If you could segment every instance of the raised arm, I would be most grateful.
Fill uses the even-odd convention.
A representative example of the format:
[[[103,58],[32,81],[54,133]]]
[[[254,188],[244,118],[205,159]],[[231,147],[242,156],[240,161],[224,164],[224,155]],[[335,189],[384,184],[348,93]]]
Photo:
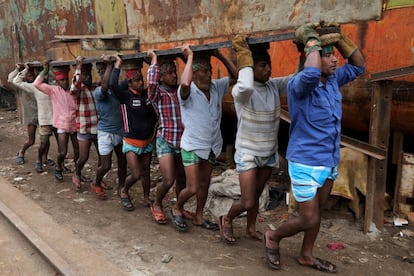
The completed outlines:
[[[343,33],[341,31],[341,38],[335,45],[335,46],[344,58],[347,59],[349,63],[356,66],[365,67],[366,64],[365,59],[362,54],[357,45],[347,36]]]
[[[151,63],[147,72],[148,97],[153,102],[156,97],[158,82],[158,76],[159,70],[157,60],[157,56],[154,50],[150,49],[147,53],[148,57],[151,59]]]
[[[102,92],[103,96],[106,96],[107,92],[109,89],[109,82],[111,74],[113,67],[113,65],[110,59],[110,56],[106,55],[103,58],[104,63],[106,64],[106,69],[101,81],[101,94]]]
[[[70,88],[71,93],[78,96],[81,90],[82,83],[81,74],[83,57],[79,56],[76,59],[76,68],[75,73],[72,78],[72,82]]]
[[[228,58],[222,54],[221,50],[217,49],[218,50],[213,51],[213,56],[214,56],[220,60],[225,66],[229,74],[230,78],[230,85],[232,85],[236,82],[238,73],[238,71],[236,67],[233,62],[231,62],[229,58]]]
[[[193,74],[192,66],[193,62],[193,53],[188,44],[185,44],[182,48],[182,52],[184,56],[185,56],[187,60],[181,77],[180,86],[180,93],[181,99],[185,100],[189,97],[190,93],[190,88],[192,80]]]
[[[48,60],[43,63],[43,69],[36,78],[33,83],[34,87],[40,91],[48,95],[50,95],[52,91],[52,86],[44,82],[44,79],[48,76],[49,72],[50,64],[50,60]]]
[[[115,58],[116,59],[115,64],[110,77],[109,84],[110,87],[116,96],[117,95],[120,93],[119,79],[120,69],[122,64],[122,60],[120,56],[116,55]]]

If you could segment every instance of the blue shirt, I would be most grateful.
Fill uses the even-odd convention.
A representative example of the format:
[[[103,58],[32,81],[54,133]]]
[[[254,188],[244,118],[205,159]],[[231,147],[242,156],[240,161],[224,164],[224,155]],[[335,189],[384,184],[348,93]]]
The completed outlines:
[[[101,92],[101,87],[97,87],[94,92],[94,96],[96,107],[98,114],[98,130],[123,136],[124,135],[122,114],[121,113],[120,103],[113,93],[109,89],[105,95]]]
[[[320,80],[321,74],[320,68],[305,67],[303,71],[294,76],[288,83],[288,107],[291,119],[288,148],[286,158],[290,161],[312,166],[320,166],[333,167],[339,165],[342,109],[342,97],[339,87],[351,81],[364,72],[365,68],[348,64],[336,69],[335,73],[327,78],[325,86]]]

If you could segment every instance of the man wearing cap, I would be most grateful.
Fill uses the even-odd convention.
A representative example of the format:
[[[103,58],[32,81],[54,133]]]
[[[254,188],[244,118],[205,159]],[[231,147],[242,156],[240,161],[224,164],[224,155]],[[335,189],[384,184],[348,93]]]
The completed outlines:
[[[76,107],[76,117],[77,137],[79,145],[79,157],[75,165],[75,172],[72,178],[73,187],[75,191],[80,191],[81,185],[81,181],[86,182],[90,182],[90,180],[82,176],[82,170],[89,157],[90,148],[92,143],[94,143],[98,157],[99,162],[100,164],[97,140],[97,127],[98,119],[93,92],[94,88],[92,85],[92,77],[91,72],[92,64],[90,63],[82,64],[83,58],[84,57],[78,56],[76,60],[76,69],[72,80],[71,89],[71,94],[75,97]]]
[[[40,91],[50,96],[53,109],[53,126],[57,129],[58,139],[58,153],[55,171],[55,179],[58,183],[63,181],[63,164],[67,153],[69,137],[71,139],[75,164],[79,156],[79,149],[76,134],[76,105],[75,100],[69,89],[69,66],[64,66],[54,67],[53,71],[57,85],[50,85],[44,82],[44,79],[47,78],[49,71],[50,63],[49,61],[44,63],[42,70],[34,81],[34,86]]]
[[[134,208],[128,192],[138,179],[141,179],[144,197],[143,206],[151,207],[151,201],[149,197],[150,189],[150,165],[152,157],[153,144],[152,143],[155,132],[157,120],[157,116],[151,102],[148,98],[147,92],[144,88],[144,84],[143,77],[141,72],[142,64],[134,64],[135,66],[125,71],[126,80],[119,84],[119,77],[122,61],[121,57],[116,56],[116,62],[110,78],[110,87],[120,102],[123,117],[124,127],[123,151],[126,155],[127,161],[131,174],[126,178],[125,183],[120,192],[121,202],[124,209],[131,212]]]
[[[180,193],[178,197],[177,202],[170,212],[170,215],[178,231],[187,231],[187,225],[184,219],[184,205],[192,196],[197,195],[197,202],[196,215],[192,223],[196,226],[215,231],[218,230],[218,225],[208,220],[203,218],[203,210],[207,199],[209,186],[211,180],[212,166],[215,162],[215,159],[221,152],[223,142],[220,130],[220,126],[222,111],[222,98],[228,92],[230,85],[234,83],[237,73],[236,68],[232,62],[224,56],[217,50],[212,54],[223,63],[231,76],[218,79],[212,80],[212,70],[210,62],[210,57],[211,53],[198,53],[197,57],[194,56],[192,51],[188,45],[184,45],[182,51],[187,60],[181,79],[180,85],[178,89],[182,121],[184,126],[184,130],[181,141],[181,153],[186,175],[187,185]]]
[[[21,123],[27,126],[27,130],[28,140],[22,145],[21,149],[17,152],[16,157],[16,162],[19,166],[25,163],[24,155],[27,149],[35,143],[36,131],[38,124],[38,119],[37,106],[36,101],[33,94],[28,93],[24,93],[21,89],[16,89],[16,97],[19,114],[20,119]],[[13,85],[13,80],[23,68],[23,64],[16,64],[16,69],[9,73],[8,78],[8,82]],[[33,82],[34,78],[33,70],[32,70],[26,74],[26,82]]]
[[[320,212],[330,193],[333,183],[337,176],[337,167],[339,163],[342,105],[342,97],[339,87],[352,81],[365,71],[365,60],[357,45],[343,33],[340,34],[339,39],[334,45],[327,45],[321,48],[321,39],[316,30],[320,24],[307,23],[298,28],[295,33],[296,41],[303,45],[306,56],[303,70],[293,77],[288,84],[288,106],[291,119],[290,136],[286,156],[291,183],[292,192],[297,203],[299,216],[290,218],[277,229],[265,232],[265,257],[269,266],[274,269],[280,269],[280,242],[283,238],[292,236],[300,232],[304,232],[300,255],[297,259],[298,263],[322,271],[332,273],[338,272],[336,266],[330,262],[313,256],[312,251],[319,231],[321,218]],[[348,63],[338,68],[333,46],[335,46]]]
[[[239,34],[233,40],[233,47],[236,52],[238,69],[239,69],[238,79],[232,90],[235,108],[238,120],[238,126],[235,145],[236,150],[234,158],[239,178],[241,194],[240,199],[234,201],[227,214],[219,218],[220,232],[223,241],[230,244],[236,241],[233,231],[232,221],[247,210],[246,237],[255,240],[262,240],[263,234],[255,229],[259,205],[259,199],[270,176],[273,168],[278,166],[278,135],[280,119],[280,94],[286,93],[288,82],[292,76],[276,78],[271,78],[271,60],[267,51],[269,44],[261,44],[247,45],[247,35]]]
[[[106,173],[111,169],[112,163],[112,152],[114,151],[117,157],[118,187],[118,194],[125,181],[126,175],[126,159],[125,155],[122,151],[122,141],[124,133],[122,115],[119,101],[109,87],[109,80],[113,66],[109,56],[104,56],[103,59],[104,62],[99,64],[100,68],[105,70],[97,70],[101,77],[100,85],[94,91],[94,97],[99,118],[98,123],[97,137],[98,139],[98,148],[101,159],[101,166],[97,168],[95,183],[91,184],[93,191],[99,199],[106,199],[105,190],[111,188],[102,181]]]
[[[29,77],[32,75],[37,76],[39,72],[38,70],[42,68],[42,66],[30,66],[27,62],[25,65],[25,69],[18,74],[13,80],[13,84],[17,87],[19,87],[23,92],[32,94],[35,97],[37,105],[39,128],[40,144],[38,152],[37,160],[35,164],[35,169],[37,173],[43,172],[43,164],[53,166],[54,162],[47,158],[48,153],[50,144],[49,138],[55,132],[52,125],[53,121],[53,112],[50,97],[45,94],[41,92],[34,86],[33,82],[34,78]],[[26,79],[28,81],[23,81]]]

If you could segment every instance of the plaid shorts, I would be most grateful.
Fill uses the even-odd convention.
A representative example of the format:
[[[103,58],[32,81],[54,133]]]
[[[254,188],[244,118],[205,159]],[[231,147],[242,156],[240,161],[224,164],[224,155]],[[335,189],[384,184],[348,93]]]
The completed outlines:
[[[180,148],[175,148],[162,137],[157,137],[156,140],[156,147],[157,157],[159,158],[168,155],[173,154],[175,158],[180,158],[181,160],[181,152]]]
[[[297,202],[303,202],[312,200],[315,196],[317,192],[317,189],[322,187],[328,178],[329,179],[336,180],[337,176],[338,176],[337,167],[311,166],[306,165],[289,161],[288,162],[288,167],[289,175],[291,179],[292,186],[292,192],[294,197]]]

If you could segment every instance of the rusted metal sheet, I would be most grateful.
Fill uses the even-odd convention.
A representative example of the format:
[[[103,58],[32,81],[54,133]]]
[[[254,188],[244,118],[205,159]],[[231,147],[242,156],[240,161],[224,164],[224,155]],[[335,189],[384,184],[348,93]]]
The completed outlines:
[[[382,0],[319,1],[297,0],[274,1],[260,0],[251,1],[247,0],[232,1],[222,0],[144,0],[140,1],[132,0],[125,0],[128,22],[129,33],[138,35],[143,43],[158,43],[167,41],[188,40],[196,38],[205,38],[230,35],[241,32],[248,33],[292,29],[308,21],[313,21],[317,22],[321,20],[343,22],[350,22],[364,20],[375,20],[381,16]]]

